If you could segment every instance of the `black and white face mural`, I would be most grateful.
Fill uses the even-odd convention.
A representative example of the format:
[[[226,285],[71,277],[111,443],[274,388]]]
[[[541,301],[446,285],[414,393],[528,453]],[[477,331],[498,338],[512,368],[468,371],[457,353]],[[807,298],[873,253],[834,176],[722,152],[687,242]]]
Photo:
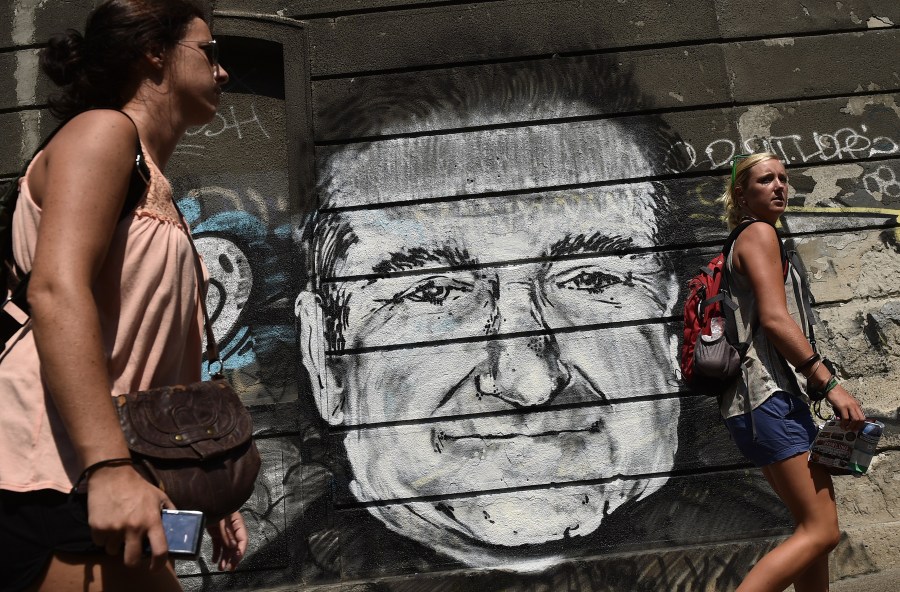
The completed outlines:
[[[356,580],[472,567],[496,584],[480,588],[519,590],[525,578],[586,577],[580,589],[601,589],[608,583],[641,581],[647,590],[674,589],[675,580],[703,585],[722,575],[722,589],[733,585],[763,549],[746,547],[704,572],[673,548],[782,533],[790,520],[759,473],[749,471],[718,420],[714,401],[686,393],[675,376],[680,287],[725,236],[714,199],[722,183],[721,167],[735,150],[774,149],[796,166],[859,157],[848,148],[829,152],[823,146],[832,136],[786,122],[768,106],[686,116],[646,114],[648,100],[609,59],[567,58],[415,73],[402,85],[386,74],[314,82],[316,204],[297,206],[287,181],[297,163],[286,156],[284,93],[251,89],[224,97],[221,117],[185,142],[210,147],[189,166],[184,204],[215,281],[209,302],[217,316],[230,376],[252,406],[266,462],[256,496],[245,509],[253,530],[253,547],[236,579],[252,587]],[[238,156],[225,174],[201,168],[211,149]],[[204,589],[228,589],[236,581],[226,578],[197,581]],[[878,131],[869,143],[881,150],[890,143]],[[608,571],[609,554],[625,552],[619,565]],[[853,114],[835,130],[862,122]],[[797,170],[795,180],[826,169]]]
[[[522,548],[591,534],[622,505],[648,497],[665,484],[675,459],[680,405],[678,398],[639,399],[674,389],[675,335],[660,322],[672,314],[679,294],[673,265],[656,248],[670,217],[667,195],[653,182],[607,183],[591,188],[400,204],[475,183],[478,175],[509,177],[534,167],[535,162],[567,159],[570,168],[598,165],[586,174],[618,179],[652,174],[659,167],[633,130],[610,123],[600,138],[533,128],[529,133],[482,133],[449,142],[445,135],[347,146],[330,152],[320,172],[320,214],[305,236],[314,253],[319,280],[296,299],[302,362],[312,379],[316,407],[326,421],[343,432],[342,442],[352,473],[348,491],[390,529],[471,566],[534,560]],[[435,111],[427,116],[440,128],[441,108],[435,97]],[[475,120],[491,118],[489,113],[469,111],[462,116]],[[580,483],[569,487],[528,489],[532,485]],[[481,98],[488,109],[490,90]],[[461,493],[461,499],[436,500]],[[376,202],[380,207],[353,207]]]
[[[426,220],[392,219],[388,213],[330,216],[318,229],[349,248],[323,264],[342,277],[402,270],[403,275],[345,284],[324,286],[324,299],[340,322],[326,318],[327,341],[356,351],[391,342],[431,342],[478,335],[486,339],[442,346],[439,353],[406,351],[328,357],[324,364],[311,348],[303,358],[311,375],[326,378],[316,400],[320,413],[333,425],[389,424],[413,418],[434,420],[426,426],[392,426],[347,434],[343,441],[355,477],[350,489],[359,501],[412,498],[540,482],[611,479],[594,485],[524,496],[520,493],[483,495],[457,507],[422,502],[369,508],[371,512],[395,530],[461,559],[475,562],[483,551],[472,552],[471,543],[518,547],[592,532],[623,503],[654,493],[666,479],[631,480],[617,476],[668,472],[673,464],[679,408],[677,398],[660,401],[650,416],[642,405],[595,406],[603,402],[659,390],[674,377],[669,366],[654,362],[671,358],[672,342],[662,331],[615,327],[586,336],[564,330],[585,322],[612,325],[625,319],[666,317],[673,309],[677,291],[671,268],[654,253],[584,257],[608,249],[645,249],[653,245],[657,226],[657,198],[650,183],[562,197],[527,215],[492,204],[442,204],[420,210]],[[315,295],[303,294],[298,300],[300,319],[314,319]],[[535,261],[499,267],[480,263],[523,259]],[[301,343],[316,343],[314,325],[301,334]],[[343,168],[350,164],[338,158],[334,166]]]
[[[725,237],[716,199],[734,153],[772,150],[789,165],[793,194],[784,226],[806,261],[823,318],[821,343],[851,378],[866,378],[863,391],[894,393],[897,290],[900,200],[897,84],[884,50],[897,38],[879,17],[860,23],[864,2],[799,10],[785,19],[712,2],[649,16],[647,2],[526,2],[494,3],[294,2],[276,11],[299,18],[250,14],[267,3],[218,2],[215,31],[231,81],[214,122],[188,132],[167,172],[212,276],[209,303],[228,378],[251,408],[264,463],[255,494],[243,509],[250,531],[250,551],[236,574],[219,574],[203,559],[177,565],[188,590],[302,589],[538,591],[731,589],[791,522],[785,508],[731,444],[712,401],[686,392],[676,380],[674,346],[681,324],[678,291]],[[28,130],[18,156],[29,154],[50,118],[38,125],[43,83],[33,75],[44,22],[71,24],[68,13],[91,4],[26,1],[10,3],[16,101],[6,94],[0,129]],[[838,552],[839,561],[869,569],[862,544]],[[848,67],[822,70],[814,57],[847,54]],[[532,33],[546,21],[549,36]]]

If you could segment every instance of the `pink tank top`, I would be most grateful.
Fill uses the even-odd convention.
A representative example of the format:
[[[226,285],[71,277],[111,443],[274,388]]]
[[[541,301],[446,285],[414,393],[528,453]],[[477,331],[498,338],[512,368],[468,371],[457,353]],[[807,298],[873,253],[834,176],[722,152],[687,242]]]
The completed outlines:
[[[203,323],[200,307],[193,251],[172,199],[172,186],[148,157],[151,174],[150,188],[133,213],[118,224],[110,248],[93,290],[99,309],[104,348],[107,357],[111,395],[168,385],[189,383],[200,379]],[[41,377],[40,364],[29,323],[12,337],[0,357],[0,490],[25,491],[41,489],[70,490],[82,468]],[[13,220],[13,252],[18,265],[27,272],[31,269],[42,212],[29,192],[28,178],[37,156],[20,182],[20,196]]]

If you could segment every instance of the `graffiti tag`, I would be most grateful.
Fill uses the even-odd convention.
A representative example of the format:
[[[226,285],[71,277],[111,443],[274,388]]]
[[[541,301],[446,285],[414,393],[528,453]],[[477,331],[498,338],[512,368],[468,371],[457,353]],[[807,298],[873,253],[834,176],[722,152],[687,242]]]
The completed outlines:
[[[685,172],[696,168],[715,169],[730,165],[731,160],[739,151],[746,153],[765,151],[774,153],[787,163],[827,162],[848,159],[869,158],[881,155],[900,154],[900,143],[888,136],[870,136],[864,124],[858,130],[852,127],[841,128],[831,133],[813,132],[808,138],[798,134],[763,137],[754,136],[741,142],[725,138],[715,139],[699,151],[690,142],[682,141],[673,144],[669,151],[668,163],[684,162],[681,166],[669,166],[677,172]]]
[[[251,112],[250,116],[245,118],[239,118],[234,105],[229,105],[227,111],[220,110],[211,123],[187,131],[184,136],[191,137],[202,136],[212,138],[217,137],[227,132],[233,132],[237,139],[242,140],[247,132],[247,128],[253,126],[267,138],[271,137],[256,111],[255,105],[251,102],[249,106]]]

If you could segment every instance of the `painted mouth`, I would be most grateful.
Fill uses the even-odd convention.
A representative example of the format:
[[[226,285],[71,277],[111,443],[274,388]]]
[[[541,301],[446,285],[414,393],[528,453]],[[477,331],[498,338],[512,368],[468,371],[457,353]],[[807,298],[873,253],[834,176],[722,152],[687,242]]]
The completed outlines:
[[[539,439],[544,438],[556,438],[568,434],[582,434],[601,433],[602,425],[600,420],[596,420],[589,427],[576,427],[542,431],[538,432],[506,431],[499,431],[487,433],[478,433],[456,434],[450,433],[438,428],[432,428],[431,439],[432,447],[435,452],[441,453],[448,443],[462,442],[467,440],[478,441],[494,441],[513,440],[519,438]]]

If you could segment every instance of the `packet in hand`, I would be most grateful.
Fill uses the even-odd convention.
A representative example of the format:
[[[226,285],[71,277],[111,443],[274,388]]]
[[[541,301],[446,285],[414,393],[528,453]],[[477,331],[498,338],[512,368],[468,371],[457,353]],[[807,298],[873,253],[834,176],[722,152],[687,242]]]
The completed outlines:
[[[877,421],[867,420],[861,429],[857,431],[847,431],[840,426],[840,419],[835,418],[826,422],[820,429],[812,445],[809,455],[809,461],[827,466],[832,474],[849,474],[859,477],[866,473],[873,457],[885,425]]]

